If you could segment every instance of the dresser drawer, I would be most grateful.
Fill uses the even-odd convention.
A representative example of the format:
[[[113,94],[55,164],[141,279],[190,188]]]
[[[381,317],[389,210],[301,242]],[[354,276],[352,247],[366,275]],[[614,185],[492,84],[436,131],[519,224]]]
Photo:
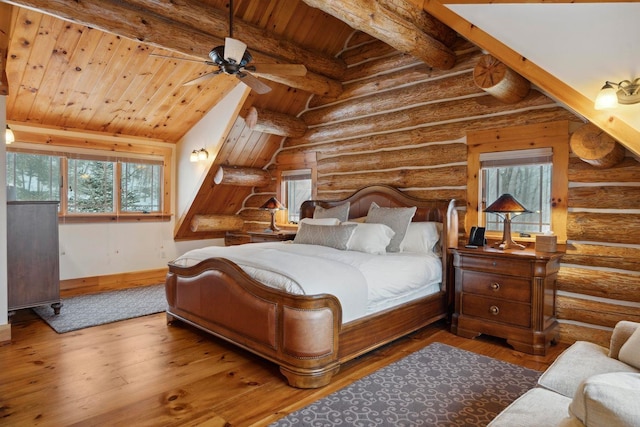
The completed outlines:
[[[504,274],[514,276],[527,277],[531,277],[532,273],[531,263],[526,260],[521,260],[506,258],[490,257],[476,257],[466,256],[462,258],[460,267],[466,270],[476,270],[500,274]]]
[[[466,293],[471,293],[509,300],[520,301],[529,303],[531,299],[530,283],[530,279],[524,277],[522,278],[468,270],[464,270],[460,272],[462,279],[462,291]]]
[[[531,328],[531,308],[529,304],[503,301],[499,299],[470,294],[462,293],[462,314],[464,315],[476,317],[507,324],[528,328]]]

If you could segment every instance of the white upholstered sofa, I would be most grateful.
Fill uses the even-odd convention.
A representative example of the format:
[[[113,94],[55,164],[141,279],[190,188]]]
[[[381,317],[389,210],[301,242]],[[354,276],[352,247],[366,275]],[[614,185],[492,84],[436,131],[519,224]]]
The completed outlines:
[[[531,427],[552,426],[573,427],[591,426],[607,427],[640,427],[640,323],[621,321],[615,326],[608,349],[590,342],[578,341],[563,352],[541,376],[536,387],[530,390],[515,401],[497,416],[488,426],[495,427]]]

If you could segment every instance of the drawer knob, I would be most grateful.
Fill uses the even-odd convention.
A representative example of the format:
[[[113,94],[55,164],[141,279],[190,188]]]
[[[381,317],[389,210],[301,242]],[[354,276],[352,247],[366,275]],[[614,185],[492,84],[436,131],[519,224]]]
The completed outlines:
[[[494,305],[489,308],[490,313],[493,315],[498,315],[499,313],[499,309],[498,307]]]
[[[496,291],[498,291],[500,288],[500,284],[496,282],[491,282],[489,286],[491,290]]]
[[[497,262],[495,261],[493,261],[492,264],[493,267],[497,266]]]

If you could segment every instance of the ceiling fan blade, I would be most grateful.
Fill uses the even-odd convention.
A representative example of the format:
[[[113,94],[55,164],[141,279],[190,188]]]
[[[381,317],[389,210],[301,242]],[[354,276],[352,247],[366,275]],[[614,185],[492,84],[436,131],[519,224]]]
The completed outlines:
[[[271,91],[271,87],[262,82],[254,76],[248,73],[239,73],[234,75],[238,78],[244,83],[257,93],[259,94],[263,94],[267,93]]]
[[[207,80],[220,73],[221,71],[222,70],[217,70],[219,71],[216,71],[204,74],[192,80],[183,83],[183,86],[187,86],[199,84]]]
[[[272,74],[276,75],[297,76],[306,76],[307,70],[305,66],[301,64],[279,64],[273,63],[271,64],[253,64],[251,68],[255,68],[255,70],[252,69],[251,72],[257,75],[261,75]]]
[[[241,41],[234,39],[230,37],[226,37],[225,40],[224,55],[224,59],[230,62],[238,64],[240,63],[243,57],[247,47],[247,45]]]
[[[183,58],[166,55],[153,53],[150,53],[149,56],[158,57],[182,61],[186,61],[195,62],[212,66],[213,66],[217,65],[211,61],[202,60],[198,60],[189,58]]]

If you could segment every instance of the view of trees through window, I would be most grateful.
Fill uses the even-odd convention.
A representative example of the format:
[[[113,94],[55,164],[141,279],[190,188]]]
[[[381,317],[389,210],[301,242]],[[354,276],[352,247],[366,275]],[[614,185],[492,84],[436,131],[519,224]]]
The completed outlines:
[[[107,161],[99,159],[79,159],[41,154],[33,154],[18,152],[7,152],[7,185],[12,187],[15,192],[15,199],[23,201],[56,200],[66,197],[66,212],[61,213],[84,214],[126,212],[130,213],[137,212],[148,213],[162,211],[162,164],[140,161]],[[64,187],[67,191],[59,192]],[[60,180],[65,179],[64,185]]]
[[[287,173],[283,173],[282,179],[283,185],[284,198],[288,211],[288,221],[292,223],[297,223],[300,219],[300,205],[306,200],[311,199],[312,193],[312,181],[310,171],[300,170],[302,171],[291,171]]]
[[[508,193],[515,197],[523,206],[533,212],[512,216],[512,232],[529,233],[541,233],[551,229],[551,188],[552,164],[523,165],[500,167],[487,167],[482,169],[483,197],[487,206],[504,193]],[[496,214],[486,213],[485,224],[487,230],[496,231],[502,231],[503,225],[503,218]]]

